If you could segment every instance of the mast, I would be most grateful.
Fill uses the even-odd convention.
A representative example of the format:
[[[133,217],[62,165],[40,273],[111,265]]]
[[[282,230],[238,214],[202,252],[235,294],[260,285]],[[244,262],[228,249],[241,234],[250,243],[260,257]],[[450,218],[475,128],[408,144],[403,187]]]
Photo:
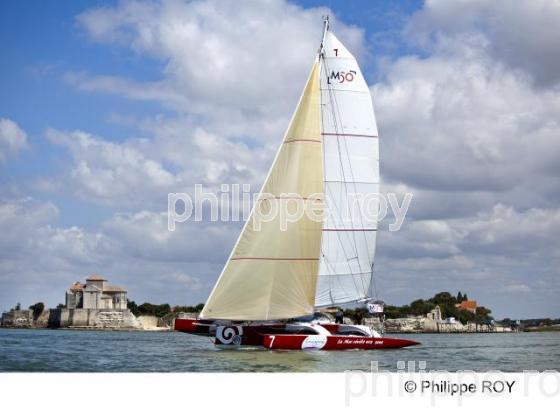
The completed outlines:
[[[327,32],[329,29],[329,16],[327,15],[325,16],[323,16],[323,23],[324,23],[322,39],[321,42],[318,52],[320,56],[323,56],[323,53],[326,36]]]

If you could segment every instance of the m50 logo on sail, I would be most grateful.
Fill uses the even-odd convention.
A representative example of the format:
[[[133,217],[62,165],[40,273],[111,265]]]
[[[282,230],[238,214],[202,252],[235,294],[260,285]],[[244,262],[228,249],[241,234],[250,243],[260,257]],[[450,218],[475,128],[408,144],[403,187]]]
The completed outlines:
[[[335,72],[333,69],[330,74],[330,75],[327,76],[327,82],[328,84],[337,83],[352,82],[354,79],[356,75],[356,71],[352,70],[348,71],[339,71]]]

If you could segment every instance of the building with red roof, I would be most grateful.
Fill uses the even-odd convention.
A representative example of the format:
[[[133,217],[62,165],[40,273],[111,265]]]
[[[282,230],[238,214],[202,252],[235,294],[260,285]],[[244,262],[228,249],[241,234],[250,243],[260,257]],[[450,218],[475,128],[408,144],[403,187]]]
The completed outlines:
[[[127,309],[127,291],[118,286],[108,285],[106,279],[97,273],[86,278],[86,283],[75,282],[70,286],[66,293],[66,307],[69,309]]]

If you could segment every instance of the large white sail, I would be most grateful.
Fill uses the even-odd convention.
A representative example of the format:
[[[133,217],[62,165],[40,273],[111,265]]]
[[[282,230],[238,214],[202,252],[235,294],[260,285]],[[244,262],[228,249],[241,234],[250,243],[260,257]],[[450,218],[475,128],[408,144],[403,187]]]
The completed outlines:
[[[355,58],[331,32],[327,32],[323,44],[323,57],[321,61],[321,101],[325,202],[325,216],[322,238],[322,250],[315,305],[319,307],[339,305],[362,300],[368,297],[370,291],[377,233],[377,208],[366,217],[357,204],[363,204],[368,194],[370,199],[379,192],[379,161],[378,134],[370,92]]]
[[[316,61],[312,70],[293,118],[254,208],[200,316],[209,319],[254,320],[287,319],[313,313],[320,254],[323,201],[311,200],[318,194],[323,194],[322,156],[320,128],[320,88],[319,81],[320,65]],[[267,222],[258,215],[267,215],[271,207],[296,206],[292,196],[286,200],[286,194],[293,194],[298,197],[299,205],[319,211],[319,218],[310,218],[311,213],[306,213],[298,221],[288,223],[285,230],[280,229],[280,212],[271,220]]]

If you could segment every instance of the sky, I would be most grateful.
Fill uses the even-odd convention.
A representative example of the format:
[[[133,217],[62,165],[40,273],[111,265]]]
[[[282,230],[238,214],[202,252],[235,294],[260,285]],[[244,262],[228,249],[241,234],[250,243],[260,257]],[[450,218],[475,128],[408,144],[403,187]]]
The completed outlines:
[[[68,285],[96,272],[128,290],[129,299],[154,303],[195,304],[205,301],[240,231],[240,222],[187,222],[171,233],[167,228],[167,193],[190,192],[197,183],[214,192],[223,184],[248,184],[258,192],[302,89],[320,41],[323,14],[331,15],[333,31],[357,57],[371,90],[380,133],[382,191],[414,195],[405,223],[397,233],[382,228],[378,237],[375,272],[377,292],[388,304],[402,304],[443,291],[463,292],[491,309],[497,318],[560,317],[560,183],[560,48],[560,3],[554,0],[362,1],[163,1],[0,2],[0,309],[42,301],[52,308],[63,301]]]

